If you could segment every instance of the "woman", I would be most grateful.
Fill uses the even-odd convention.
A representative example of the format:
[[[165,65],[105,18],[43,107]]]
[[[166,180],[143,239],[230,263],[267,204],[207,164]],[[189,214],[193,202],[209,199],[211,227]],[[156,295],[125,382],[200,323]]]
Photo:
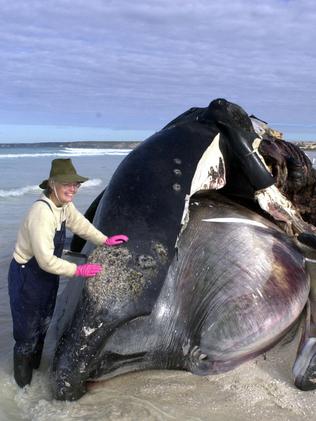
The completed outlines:
[[[72,202],[73,198],[81,184],[89,179],[78,175],[70,159],[56,159],[52,161],[49,178],[40,184],[40,188],[44,189],[44,194],[31,207],[20,228],[9,271],[9,287],[10,303],[13,322],[13,335],[15,340],[14,353],[14,376],[18,386],[23,387],[31,382],[33,369],[39,368],[46,333],[54,310],[60,275],[71,277],[75,276],[88,277],[93,277],[102,270],[102,266],[98,264],[89,264],[77,265],[61,259],[65,238],[66,228],[97,245],[113,246],[128,241],[128,237],[124,235],[117,235],[108,237],[94,227],[75,207]]]

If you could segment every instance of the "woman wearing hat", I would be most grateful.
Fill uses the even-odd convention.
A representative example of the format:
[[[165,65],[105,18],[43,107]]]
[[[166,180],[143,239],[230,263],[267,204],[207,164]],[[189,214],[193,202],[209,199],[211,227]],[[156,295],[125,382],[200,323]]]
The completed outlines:
[[[86,277],[93,277],[102,270],[101,265],[95,264],[76,265],[61,258],[64,245],[66,228],[85,239],[97,245],[113,246],[127,241],[128,237],[124,235],[117,235],[108,237],[98,230],[77,210],[72,202],[73,198],[81,184],[89,179],[78,175],[70,159],[54,159],[52,163],[49,178],[39,185],[45,192],[32,206],[20,227],[9,271],[9,289],[10,301],[13,323],[13,335],[15,340],[14,353],[14,376],[18,386],[23,387],[31,382],[33,369],[39,367],[45,336],[54,311],[60,275],[71,277],[75,276]]]

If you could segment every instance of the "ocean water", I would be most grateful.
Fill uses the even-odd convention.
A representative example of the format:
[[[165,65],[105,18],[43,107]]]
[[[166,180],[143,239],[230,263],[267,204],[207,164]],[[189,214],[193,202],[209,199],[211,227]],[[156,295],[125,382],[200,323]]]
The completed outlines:
[[[7,291],[7,272],[19,224],[25,213],[42,191],[37,186],[43,179],[47,178],[51,160],[57,157],[71,157],[79,174],[91,178],[79,191],[74,202],[83,213],[92,201],[105,187],[114,171],[123,158],[128,154],[128,150],[89,149],[49,147],[30,148],[22,147],[0,149],[0,368],[0,421],[29,420],[41,421],[74,420],[204,420],[224,421],[228,419],[241,420],[251,420],[255,417],[263,421],[286,420],[309,420],[314,418],[316,411],[316,392],[301,392],[293,386],[291,369],[295,356],[298,343],[298,338],[289,344],[280,344],[268,353],[228,373],[214,376],[198,377],[187,373],[175,371],[149,371],[129,374],[115,378],[109,381],[92,384],[88,393],[77,402],[57,402],[52,397],[48,375],[51,356],[54,343],[49,339],[40,369],[36,371],[31,386],[20,390],[13,380],[11,321]],[[61,289],[65,283],[73,280],[63,280]],[[312,154],[311,159],[316,158],[316,154]]]

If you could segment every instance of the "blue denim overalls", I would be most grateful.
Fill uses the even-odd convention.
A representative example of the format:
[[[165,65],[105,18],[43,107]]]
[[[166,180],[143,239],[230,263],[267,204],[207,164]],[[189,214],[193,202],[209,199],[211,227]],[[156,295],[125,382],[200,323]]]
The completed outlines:
[[[9,289],[10,303],[13,322],[13,335],[16,342],[14,349],[15,354],[30,355],[37,351],[37,347],[42,348],[44,341],[54,310],[59,283],[59,276],[47,272],[41,269],[34,256],[25,264],[19,264],[13,259],[10,266],[9,273]],[[54,238],[54,256],[61,257],[66,235],[65,220],[61,225],[60,231],[56,231]],[[44,202],[51,208],[48,202],[42,200],[38,200]]]

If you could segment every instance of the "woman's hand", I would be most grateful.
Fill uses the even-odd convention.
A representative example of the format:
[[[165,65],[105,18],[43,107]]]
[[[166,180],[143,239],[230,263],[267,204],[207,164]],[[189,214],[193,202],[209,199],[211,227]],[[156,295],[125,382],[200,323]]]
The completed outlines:
[[[105,240],[104,244],[108,246],[113,246],[118,245],[124,243],[128,241],[128,237],[125,235],[115,235],[110,237],[109,237]]]
[[[82,277],[92,277],[99,273],[102,269],[102,266],[99,264],[81,264],[83,265],[78,265],[75,274],[75,276]]]

